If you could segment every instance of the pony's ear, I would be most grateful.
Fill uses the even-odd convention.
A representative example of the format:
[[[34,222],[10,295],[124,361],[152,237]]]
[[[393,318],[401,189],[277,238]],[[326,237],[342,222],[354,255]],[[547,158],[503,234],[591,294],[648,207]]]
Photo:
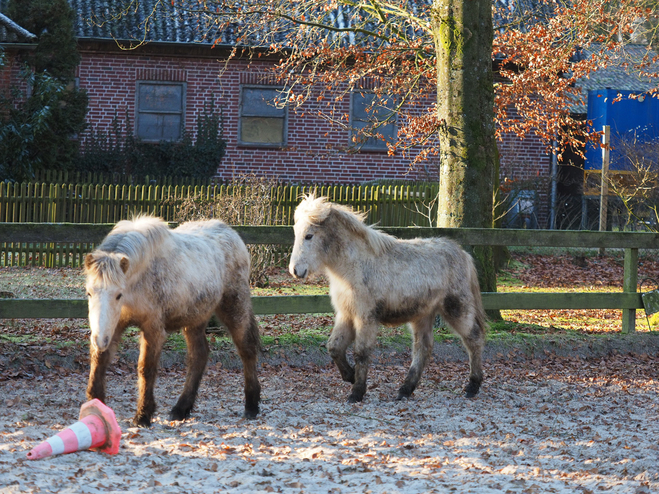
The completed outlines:
[[[95,263],[95,260],[92,254],[93,253],[88,253],[85,257],[84,265],[85,269],[89,271],[94,263]]]
[[[129,259],[126,257],[122,257],[120,261],[120,266],[124,274],[127,272],[130,264]]]
[[[347,230],[352,233],[356,234],[361,237],[364,237],[364,229],[360,218],[351,211],[347,213],[345,208],[332,204],[328,214],[324,221],[330,219],[339,223]]]

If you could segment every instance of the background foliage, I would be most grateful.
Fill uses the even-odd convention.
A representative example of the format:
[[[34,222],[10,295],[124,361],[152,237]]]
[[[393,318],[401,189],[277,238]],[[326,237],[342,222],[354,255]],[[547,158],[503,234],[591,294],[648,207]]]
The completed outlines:
[[[35,169],[70,169],[78,150],[78,141],[72,138],[84,130],[88,99],[85,91],[75,87],[75,69],[80,59],[76,46],[73,28],[74,13],[66,0],[10,0],[7,9],[7,15],[24,28],[38,36],[38,43],[35,50],[24,56],[25,67],[21,88],[13,87],[11,93],[0,98],[0,110],[7,116],[0,130],[0,178],[18,180],[26,180],[33,177]]]
[[[87,172],[120,173],[138,176],[159,176],[163,175],[181,177],[208,178],[215,174],[222,158],[225,154],[226,142],[223,138],[221,108],[217,108],[213,96],[196,117],[196,141],[190,132],[184,131],[181,141],[163,141],[157,144],[144,142],[134,136],[132,121],[127,112],[122,120],[115,114],[110,132],[92,131],[86,138],[85,143],[75,164],[76,169]]]
[[[230,185],[232,192],[211,197],[193,197],[177,202],[177,206],[175,220],[180,222],[215,218],[220,219],[230,225],[250,225],[257,226],[274,225],[279,223],[273,213],[276,202],[272,193],[278,183],[275,179],[248,175],[238,176]],[[268,272],[275,264],[276,245],[252,244],[247,246],[251,256],[250,282],[252,286],[263,287],[269,284]]]

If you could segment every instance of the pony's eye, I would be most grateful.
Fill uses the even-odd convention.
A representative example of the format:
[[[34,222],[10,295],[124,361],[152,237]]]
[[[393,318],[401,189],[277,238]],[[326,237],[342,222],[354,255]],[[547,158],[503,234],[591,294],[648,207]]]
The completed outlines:
[[[86,293],[86,294],[89,299],[91,297],[91,293],[89,292]]]
[[[313,238],[313,234],[308,234],[305,236],[305,240],[311,240]]]
[[[122,294],[118,294],[116,298],[116,300],[119,300],[122,296]]]

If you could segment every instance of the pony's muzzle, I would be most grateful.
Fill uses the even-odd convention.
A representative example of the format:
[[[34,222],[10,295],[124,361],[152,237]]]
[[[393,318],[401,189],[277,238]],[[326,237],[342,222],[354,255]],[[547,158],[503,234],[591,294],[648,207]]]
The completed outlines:
[[[92,338],[92,343],[98,352],[101,353],[108,349],[111,339],[109,335],[103,336],[97,336],[96,338]]]
[[[291,271],[291,272],[295,278],[299,278],[302,279],[306,278],[308,271],[306,267],[302,268],[298,268],[297,266],[292,266]]]

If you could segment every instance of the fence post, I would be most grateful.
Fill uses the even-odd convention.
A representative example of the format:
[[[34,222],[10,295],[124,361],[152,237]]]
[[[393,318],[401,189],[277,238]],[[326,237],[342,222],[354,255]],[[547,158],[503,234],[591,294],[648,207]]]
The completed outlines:
[[[607,231],[607,225],[608,193],[608,176],[610,156],[610,125],[605,125],[603,129],[602,144],[603,142],[602,153],[601,186],[600,201],[599,231]],[[605,248],[601,247],[599,250],[599,255],[604,256],[605,252]]]
[[[624,263],[623,286],[623,292],[637,292],[638,272],[638,248],[626,248],[624,251]],[[623,309],[622,326],[622,333],[628,333],[635,332],[635,327],[636,309]]]

